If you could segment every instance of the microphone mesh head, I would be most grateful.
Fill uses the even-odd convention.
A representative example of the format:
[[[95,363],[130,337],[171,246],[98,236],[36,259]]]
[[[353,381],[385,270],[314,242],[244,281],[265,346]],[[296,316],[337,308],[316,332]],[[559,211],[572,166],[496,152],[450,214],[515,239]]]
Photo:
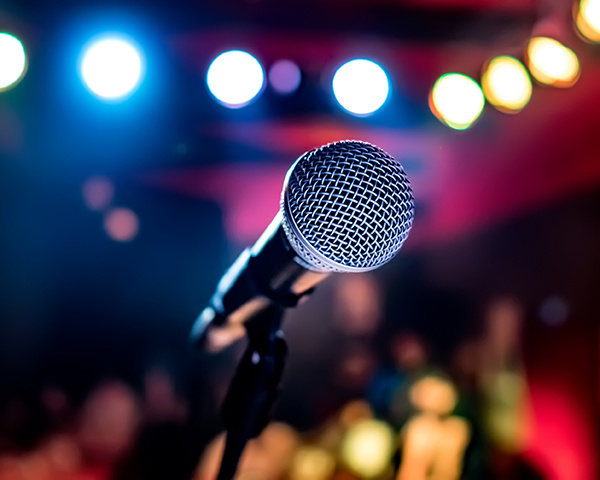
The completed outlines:
[[[414,201],[411,186],[401,165],[385,152],[376,146],[360,141],[341,141],[326,145],[306,153],[297,160],[287,173],[282,194],[281,207],[284,231],[293,249],[311,270],[329,272],[354,272],[372,270],[389,261],[398,251],[407,237],[412,224],[414,212]]]

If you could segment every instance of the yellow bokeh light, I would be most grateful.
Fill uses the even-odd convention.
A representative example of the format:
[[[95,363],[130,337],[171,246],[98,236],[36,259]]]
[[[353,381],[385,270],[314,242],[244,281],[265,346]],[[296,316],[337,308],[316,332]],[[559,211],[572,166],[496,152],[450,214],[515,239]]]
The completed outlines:
[[[330,479],[335,470],[336,462],[335,458],[330,452],[315,446],[311,446],[307,445],[299,448],[296,452],[293,458],[289,474],[290,480],[325,480]]]
[[[352,471],[364,479],[376,478],[382,475],[389,466],[394,450],[394,437],[392,429],[386,423],[376,420],[364,420],[351,427],[347,433],[341,445],[341,457],[346,466]]]
[[[581,0],[579,7],[576,11],[576,25],[584,37],[594,42],[600,42],[600,0]]]
[[[535,37],[530,40],[527,49],[528,66],[532,75],[541,83],[558,87],[570,87],[576,82],[579,76],[579,62],[575,53],[571,50],[563,45],[559,41],[546,37]]]
[[[486,98],[490,103],[500,110],[507,112],[518,112],[529,102],[532,92],[532,85],[528,74],[524,66],[515,58],[508,56],[499,56],[490,61],[482,77],[482,88]]]
[[[430,107],[435,116],[441,121],[452,128],[459,130],[464,130],[471,126],[480,115],[484,106],[484,98],[482,90],[476,82],[468,76],[456,73],[451,73],[442,76],[436,81],[429,98]]]

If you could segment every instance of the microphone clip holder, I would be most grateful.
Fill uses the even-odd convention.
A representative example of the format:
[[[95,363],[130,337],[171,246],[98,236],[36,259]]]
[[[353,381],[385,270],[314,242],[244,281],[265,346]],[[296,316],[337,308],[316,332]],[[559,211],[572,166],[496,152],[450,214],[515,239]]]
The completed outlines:
[[[242,454],[246,444],[249,440],[257,437],[269,422],[273,406],[279,395],[281,381],[288,349],[281,330],[284,308],[276,304],[272,304],[251,321],[245,325],[248,343],[231,382],[221,409],[221,415],[226,431],[226,444],[217,480],[233,480]]]

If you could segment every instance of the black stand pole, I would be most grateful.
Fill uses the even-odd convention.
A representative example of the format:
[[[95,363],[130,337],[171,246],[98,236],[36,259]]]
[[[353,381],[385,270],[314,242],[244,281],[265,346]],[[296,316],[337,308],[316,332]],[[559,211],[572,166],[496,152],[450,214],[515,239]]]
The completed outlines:
[[[280,328],[284,310],[281,306],[272,305],[246,326],[248,345],[232,380],[221,410],[221,416],[227,431],[226,444],[217,480],[233,480],[236,473],[239,461],[248,440],[257,437],[268,423],[273,405],[277,398],[287,352],[287,347]]]

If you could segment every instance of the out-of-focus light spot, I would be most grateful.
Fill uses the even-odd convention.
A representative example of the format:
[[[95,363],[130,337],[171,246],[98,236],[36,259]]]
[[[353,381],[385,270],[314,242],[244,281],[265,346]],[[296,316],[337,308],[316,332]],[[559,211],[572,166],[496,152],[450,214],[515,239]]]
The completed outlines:
[[[352,276],[342,276],[336,286],[334,295],[335,305],[334,323],[339,330],[345,334],[354,336],[369,335],[375,332],[382,318],[381,305],[381,291],[374,277],[368,274]]]
[[[392,429],[386,423],[376,420],[365,420],[351,427],[342,441],[341,450],[341,457],[346,466],[361,478],[367,479],[376,478],[382,475],[389,466],[394,448],[394,437]]]
[[[533,77],[541,83],[558,87],[570,87],[577,81],[580,71],[578,58],[574,52],[560,43],[559,41],[546,37],[535,37],[528,43],[527,52],[528,66]]]
[[[424,340],[418,334],[411,332],[404,332],[395,335],[391,340],[390,345],[392,358],[396,367],[403,372],[412,373],[416,372],[422,369],[427,365],[429,357],[429,352]]]
[[[350,113],[357,116],[364,116],[369,115],[381,108],[388,98],[390,93],[390,83],[387,75],[381,66],[367,59],[356,59],[343,64],[334,74],[332,85],[335,98],[342,107]]]
[[[15,86],[23,77],[25,72],[27,62],[24,48],[20,40],[13,36],[7,33],[0,33],[0,91],[8,89]]]
[[[131,448],[136,437],[141,407],[134,392],[125,384],[119,381],[108,381],[97,386],[86,399],[81,409],[78,437],[78,446],[94,458],[101,458],[105,461],[116,461],[124,452]],[[43,478],[43,476],[25,477],[28,478]]]
[[[457,397],[457,393],[453,384],[449,379],[439,375],[430,374],[416,381],[410,388],[409,396],[412,404],[418,410],[427,413],[434,413],[438,415],[448,415],[456,405]]]
[[[515,58],[508,56],[499,56],[490,61],[482,77],[482,88],[486,98],[493,105],[500,110],[507,112],[518,112],[529,102],[532,92],[532,85],[528,74],[524,66]]]
[[[291,466],[289,476],[291,480],[327,480],[333,475],[336,465],[336,461],[333,454],[321,448],[307,445],[299,448],[294,455]]]
[[[134,239],[138,233],[139,229],[139,221],[137,215],[129,209],[125,208],[114,208],[107,213],[104,220],[104,227],[107,234],[112,240],[123,242],[128,242]]]
[[[563,297],[556,295],[552,295],[541,302],[539,309],[539,315],[542,322],[549,326],[558,326],[562,324],[567,320],[569,313],[569,305]]]
[[[482,91],[478,84],[468,76],[456,73],[451,73],[442,76],[435,83],[429,98],[430,107],[435,116],[443,123],[457,130],[463,130],[468,128],[475,122],[482,112],[484,105],[484,96]]]
[[[301,72],[299,67],[293,62],[289,60],[279,60],[271,66],[269,73],[269,83],[275,91],[281,94],[291,94],[297,90],[301,82]]]
[[[95,176],[85,181],[82,188],[82,194],[85,204],[90,210],[97,211],[103,210],[109,206],[114,196],[114,184],[108,178],[101,176]]]
[[[45,445],[44,450],[47,460],[52,466],[55,469],[66,474],[75,474],[76,471],[81,468],[81,456],[78,445],[74,439],[66,435],[58,435],[50,438]]]
[[[583,36],[589,40],[595,42],[600,42],[600,0],[581,0],[579,7],[576,11],[576,25]]]
[[[348,347],[348,350],[344,352],[342,357],[337,366],[335,380],[338,384],[348,388],[364,388],[372,378],[374,373],[375,363],[375,359],[373,353],[368,349],[361,346]]]
[[[368,402],[364,400],[353,400],[344,405],[339,413],[338,423],[345,429],[347,429],[356,424],[364,420],[371,419],[375,416],[373,410]]]
[[[130,41],[115,37],[106,37],[92,42],[85,50],[81,64],[81,72],[85,85],[95,95],[106,100],[116,100],[123,99],[139,85],[142,75],[142,58],[138,50]]]
[[[258,60],[247,52],[236,50],[223,52],[213,60],[209,67],[207,74],[207,83],[210,93],[223,105],[230,108],[238,108],[247,105],[261,93],[264,85],[264,71]]]

